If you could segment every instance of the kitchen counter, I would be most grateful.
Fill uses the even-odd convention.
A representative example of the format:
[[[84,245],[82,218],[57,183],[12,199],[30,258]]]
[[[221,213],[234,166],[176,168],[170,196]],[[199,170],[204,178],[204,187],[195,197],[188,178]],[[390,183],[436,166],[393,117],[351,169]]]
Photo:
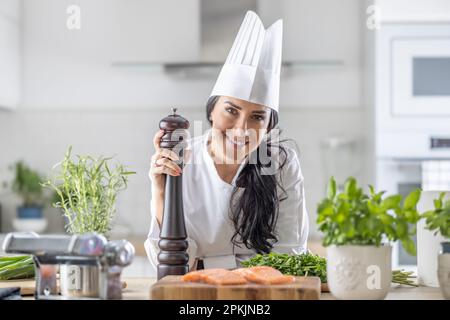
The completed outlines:
[[[387,300],[442,300],[443,298],[440,288],[422,287],[409,287],[397,285],[393,285],[386,299]],[[123,298],[126,300],[144,300],[149,299],[149,294],[151,285],[156,282],[156,278],[130,278],[132,277],[124,279],[128,286],[123,291]],[[335,298],[329,293],[321,293],[321,300],[334,300]]]

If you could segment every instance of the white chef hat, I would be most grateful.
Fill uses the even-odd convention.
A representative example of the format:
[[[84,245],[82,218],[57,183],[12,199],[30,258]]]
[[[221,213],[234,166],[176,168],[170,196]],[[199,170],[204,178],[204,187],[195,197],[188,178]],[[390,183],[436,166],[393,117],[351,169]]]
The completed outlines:
[[[278,112],[279,106],[280,75],[282,52],[282,38],[283,26],[281,18],[265,30],[263,23],[256,13],[252,11],[248,11],[245,16],[225,63],[222,68],[215,85],[210,96],[229,96],[267,106]]]

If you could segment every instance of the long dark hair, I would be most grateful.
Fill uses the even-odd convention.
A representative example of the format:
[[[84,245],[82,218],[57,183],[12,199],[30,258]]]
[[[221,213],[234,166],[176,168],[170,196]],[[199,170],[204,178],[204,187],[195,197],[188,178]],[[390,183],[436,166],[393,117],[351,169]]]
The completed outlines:
[[[256,161],[248,162],[246,166],[242,169],[236,181],[236,186],[232,193],[230,204],[230,211],[229,216],[235,228],[235,232],[231,240],[234,245],[239,246],[243,244],[249,249],[253,249],[258,253],[267,253],[271,251],[273,244],[279,240],[274,232],[278,218],[279,208],[279,202],[285,200],[287,197],[280,197],[278,193],[278,186],[282,194],[286,194],[280,182],[275,174],[261,174],[262,169],[271,165],[269,164],[263,164],[259,156],[259,151],[260,145],[251,155],[256,157]],[[286,163],[287,154],[286,149],[280,144],[272,144],[269,134],[268,140],[261,142],[266,144],[267,148],[267,156],[271,157],[271,147],[279,148],[281,163],[277,164],[280,171]],[[211,115],[219,96],[211,96],[207,102],[206,109],[207,120],[212,124]],[[278,113],[272,109],[270,116],[270,120],[267,128],[268,132],[277,126],[278,122]],[[244,192],[240,193],[238,187],[242,187]],[[237,240],[239,235],[241,240]],[[280,155],[283,153],[284,157]]]

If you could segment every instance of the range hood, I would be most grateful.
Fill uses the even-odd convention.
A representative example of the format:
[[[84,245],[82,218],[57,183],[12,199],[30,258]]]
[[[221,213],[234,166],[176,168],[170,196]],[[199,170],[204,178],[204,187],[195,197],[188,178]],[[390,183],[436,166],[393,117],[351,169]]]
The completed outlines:
[[[198,4],[199,16],[198,58],[186,61],[152,62],[125,60],[112,62],[114,66],[144,65],[152,67],[161,68],[167,73],[177,74],[182,77],[203,76],[216,75],[226,59],[229,51],[246,13],[249,9],[255,12],[261,17],[266,28],[283,16],[283,7],[279,2],[271,0],[243,0],[235,1],[213,0],[199,0]],[[344,63],[339,60],[303,60],[287,61],[285,60],[281,63],[286,67],[312,65],[340,65]],[[282,73],[286,74],[290,72],[285,67]]]
[[[222,64],[225,60],[232,45],[236,35],[247,11],[251,10],[258,13],[258,0],[244,0],[234,1],[212,0],[201,0],[200,3],[200,62],[207,65]]]

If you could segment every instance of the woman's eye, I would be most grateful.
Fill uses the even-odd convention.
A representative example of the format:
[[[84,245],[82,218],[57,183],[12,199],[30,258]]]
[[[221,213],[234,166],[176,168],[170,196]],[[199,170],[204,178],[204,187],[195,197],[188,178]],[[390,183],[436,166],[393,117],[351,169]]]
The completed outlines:
[[[255,115],[253,116],[254,120],[259,121],[264,121],[265,119],[265,117],[260,115]]]
[[[236,115],[238,112],[233,108],[226,108],[226,111],[231,114]]]

